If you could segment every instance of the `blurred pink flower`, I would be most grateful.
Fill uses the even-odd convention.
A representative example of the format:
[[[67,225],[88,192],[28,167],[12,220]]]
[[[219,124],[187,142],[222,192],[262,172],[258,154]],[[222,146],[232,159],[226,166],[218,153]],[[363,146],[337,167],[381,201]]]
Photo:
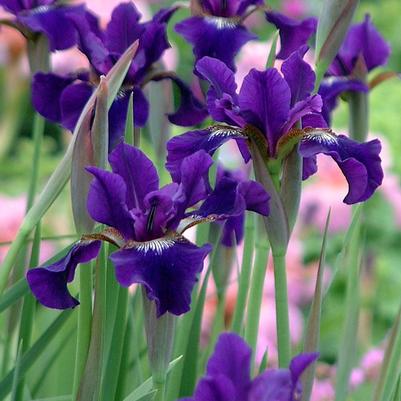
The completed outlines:
[[[282,10],[285,15],[289,17],[296,18],[300,18],[304,16],[306,14],[307,10],[307,5],[305,4],[305,0],[284,0],[282,4]]]
[[[21,197],[15,198],[0,195],[0,219],[1,223],[0,238],[0,242],[8,242],[13,241],[17,233],[25,214],[26,202],[25,198]],[[51,255],[53,251],[53,247],[44,241],[41,247],[41,262],[47,260]],[[0,263],[3,260],[9,248],[9,245],[0,245]]]
[[[363,357],[360,365],[364,372],[366,377],[369,381],[373,381],[377,379],[379,375],[380,369],[383,362],[384,356],[384,350],[379,348],[373,348],[367,352]]]
[[[335,393],[334,386],[331,380],[332,379],[328,379],[318,380],[318,379],[314,381],[314,382],[310,401],[333,401],[335,397]]]

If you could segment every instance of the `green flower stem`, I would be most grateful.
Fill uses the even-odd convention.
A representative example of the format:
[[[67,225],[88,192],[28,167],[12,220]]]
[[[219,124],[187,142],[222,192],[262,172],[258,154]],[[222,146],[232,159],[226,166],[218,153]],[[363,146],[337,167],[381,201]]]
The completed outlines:
[[[231,329],[234,332],[241,334],[246,306],[248,295],[248,291],[251,274],[253,251],[255,239],[254,232],[254,216],[248,215],[246,220],[245,227],[244,249],[243,252],[241,269],[239,277],[237,300],[234,312]]]
[[[92,270],[92,264],[90,263],[79,266],[80,305],[78,309],[78,325],[77,332],[78,334],[77,339],[75,363],[73,390],[72,394],[75,396],[77,393],[81,377],[84,371],[85,365],[87,358],[91,334],[92,312],[92,289],[93,285]]]
[[[349,92],[348,95],[349,117],[349,133],[351,137],[355,140],[360,142],[364,142],[367,138],[369,126],[369,111],[368,98],[369,94],[364,92]]]
[[[20,347],[19,351],[23,356],[28,351],[31,345],[32,330],[36,303],[34,297],[29,293],[24,298],[21,316],[19,332],[19,341]],[[41,228],[39,222],[36,228],[34,240],[32,246],[30,264],[29,262],[30,267],[36,267],[39,263]],[[25,382],[23,377],[17,387],[15,401],[22,401],[24,398],[24,388]]]
[[[259,326],[260,314],[263,295],[264,284],[269,252],[269,247],[267,239],[264,236],[265,240],[257,242],[255,248],[255,259],[252,271],[251,285],[247,313],[247,321],[245,329],[245,339],[253,350],[252,363],[252,367],[254,364]]]
[[[163,401],[165,400],[166,388],[166,381],[157,381],[153,380],[153,386],[155,390],[157,390],[153,401]]]
[[[288,296],[286,272],[285,252],[273,252],[274,271],[275,285],[275,294],[276,316],[276,325],[278,349],[279,368],[287,368],[289,364],[291,351],[290,347],[289,313],[288,315]]]
[[[28,194],[27,203],[27,211],[32,207],[37,189],[39,177],[40,156],[43,139],[44,130],[45,126],[45,120],[37,113],[34,114],[33,133],[33,140],[34,148],[33,153],[32,168],[30,177]]]

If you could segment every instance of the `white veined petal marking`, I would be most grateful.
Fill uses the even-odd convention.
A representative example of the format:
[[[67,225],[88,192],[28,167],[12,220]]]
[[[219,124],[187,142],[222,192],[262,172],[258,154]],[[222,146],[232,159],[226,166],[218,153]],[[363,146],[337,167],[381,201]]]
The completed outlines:
[[[146,253],[150,251],[154,252],[159,255],[161,255],[164,251],[173,246],[176,242],[175,240],[166,238],[161,238],[153,240],[139,243],[138,243],[134,246],[138,251]]]
[[[229,28],[234,29],[237,25],[237,21],[235,20],[237,19],[220,17],[209,16],[204,18],[209,23],[214,25],[219,29]]]
[[[209,136],[208,137],[208,142],[216,137],[242,137],[246,138],[246,137],[242,132],[240,129],[233,127],[221,125],[217,125],[219,126],[214,126],[209,128],[210,132],[211,132]]]
[[[309,131],[303,136],[303,141],[307,141],[309,140],[318,142],[320,144],[326,145],[330,145],[337,144],[338,142],[337,136],[330,130],[320,129],[313,129]]]

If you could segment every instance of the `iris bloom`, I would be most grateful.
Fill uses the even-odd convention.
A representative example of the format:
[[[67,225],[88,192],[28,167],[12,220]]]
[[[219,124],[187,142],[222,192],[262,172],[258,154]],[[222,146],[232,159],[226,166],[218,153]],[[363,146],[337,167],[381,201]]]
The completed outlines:
[[[173,176],[178,172],[183,158],[191,154],[196,150],[202,149],[211,154],[229,139],[235,139],[245,160],[250,157],[246,142],[249,135],[256,135],[261,151],[269,163],[280,163],[297,142],[300,142],[299,150],[304,162],[303,178],[305,179],[317,171],[316,155],[322,153],[332,157],[337,163],[349,183],[349,191],[343,202],[351,204],[367,200],[382,182],[383,176],[379,154],[381,149],[380,143],[377,139],[364,143],[358,143],[342,135],[336,135],[326,127],[325,122],[319,113],[323,104],[320,95],[312,95],[315,79],[315,75],[312,69],[302,58],[306,48],[293,53],[282,65],[281,73],[273,67],[263,71],[251,70],[244,80],[238,94],[233,72],[221,61],[208,57],[201,59],[196,66],[198,73],[211,83],[207,96],[208,110],[215,121],[226,123],[201,130],[191,131],[171,139],[167,144],[168,154],[166,166]],[[303,129],[293,127],[301,120]]]
[[[135,283],[141,284],[145,287],[148,298],[156,303],[158,317],[168,311],[173,314],[179,315],[189,310],[192,289],[203,266],[203,261],[211,249],[209,244],[199,247],[189,241],[182,235],[186,229],[201,222],[223,220],[239,215],[248,209],[264,215],[268,214],[268,195],[260,184],[253,181],[239,182],[228,177],[223,177],[212,191],[208,179],[208,171],[213,162],[210,156],[201,150],[186,158],[182,163],[178,177],[171,183],[160,188],[156,169],[150,160],[137,148],[120,143],[109,156],[112,172],[93,167],[86,168],[94,177],[89,190],[87,205],[90,216],[96,221],[110,227],[101,233],[84,236],[82,240],[74,245],[65,257],[55,263],[28,271],[27,278],[32,291],[38,300],[47,307],[61,309],[75,307],[79,302],[68,292],[67,283],[72,281],[78,263],[86,262],[96,257],[100,247],[100,239],[111,242],[121,248],[109,257],[115,265],[117,281],[123,286],[127,287]],[[202,204],[197,210],[186,211],[202,200]]]
[[[67,49],[77,44],[78,36],[74,25],[69,18],[71,16],[84,14],[85,10],[83,5],[74,6],[57,4],[56,0],[0,0],[0,4],[4,9],[12,14],[16,17],[13,23],[25,36],[35,35],[41,33],[47,36],[51,51]]]
[[[389,45],[380,34],[372,23],[369,15],[365,15],[364,22],[351,26],[339,51],[332,63],[328,71],[328,79],[324,80],[319,91],[324,101],[324,116],[327,122],[330,122],[330,113],[336,107],[338,96],[347,91],[351,91],[368,92],[368,87],[364,81],[359,78],[360,73],[365,74],[373,70],[378,67],[386,65],[391,50]]]
[[[197,61],[203,57],[208,56],[216,58],[224,62],[231,70],[235,70],[234,58],[242,46],[249,41],[257,38],[257,36],[247,30],[242,24],[246,12],[249,6],[254,5],[262,5],[264,0],[199,0],[199,14],[184,20],[176,25],[175,30],[185,38],[193,47],[193,52]]]
[[[114,147],[119,141],[124,129],[130,95],[133,94],[134,104],[134,122],[137,127],[144,126],[148,118],[149,104],[142,90],[143,86],[150,80],[157,80],[169,78],[175,82],[181,92],[182,107],[174,114],[170,116],[171,121],[178,124],[183,123],[189,118],[195,122],[204,119],[207,113],[202,105],[193,97],[189,88],[178,77],[154,75],[154,64],[159,61],[165,50],[170,47],[166,34],[166,24],[176,8],[162,9],[149,22],[140,22],[141,16],[132,2],[119,4],[114,10],[110,21],[104,31],[99,28],[97,18],[89,13],[78,16],[74,16],[71,20],[75,25],[79,33],[79,48],[86,56],[90,63],[91,71],[79,71],[66,76],[49,73],[38,73],[34,75],[32,90],[32,99],[35,109],[43,116],[52,121],[61,123],[66,129],[73,130],[83,108],[97,85],[101,75],[106,75],[123,53],[135,40],[139,39],[139,46],[121,89],[109,112],[109,127],[110,149]]]
[[[286,59],[295,51],[306,44],[312,35],[315,34],[317,26],[317,20],[314,16],[300,21],[288,17],[276,11],[270,11],[265,13],[266,19],[269,23],[273,24],[278,29],[280,38],[280,51],[276,56],[277,59]]]
[[[208,361],[206,375],[199,381],[193,397],[183,399],[180,401],[295,401],[301,399],[302,393],[300,378],[305,369],[318,358],[316,353],[299,355],[293,358],[288,369],[269,369],[252,380],[250,376],[251,358],[252,350],[239,335],[231,333],[222,333],[219,338],[213,354]]]

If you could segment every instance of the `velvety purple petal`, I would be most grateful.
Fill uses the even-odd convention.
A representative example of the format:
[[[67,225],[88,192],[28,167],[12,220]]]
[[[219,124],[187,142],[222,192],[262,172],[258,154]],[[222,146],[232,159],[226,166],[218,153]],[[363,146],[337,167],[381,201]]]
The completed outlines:
[[[305,353],[296,356],[291,360],[290,364],[289,369],[291,373],[293,382],[295,383],[299,381],[301,376],[306,369],[310,365],[315,361],[316,361],[319,355],[318,353]]]
[[[223,177],[216,185],[214,190],[202,204],[198,210],[190,214],[202,217],[208,217],[213,216],[215,219],[222,220],[232,216],[237,216],[244,212],[246,208],[246,203],[244,197],[239,193],[237,181],[231,178]]]
[[[87,208],[90,215],[97,222],[102,223],[115,228],[123,235],[125,239],[134,239],[135,237],[133,218],[130,213],[127,206],[127,186],[122,178],[119,174],[110,172],[94,167],[85,168],[95,177],[92,181],[89,190],[87,201]]]
[[[177,24],[175,28],[177,32],[183,36],[193,47],[193,52],[197,61],[203,57],[207,56],[219,59],[227,65],[231,70],[235,71],[234,58],[242,46],[250,40],[256,39],[256,36],[249,32],[246,28],[241,25],[236,25],[232,20],[212,17],[206,17],[204,18],[195,16],[187,19]]]
[[[375,68],[386,64],[391,50],[389,45],[380,34],[372,23],[369,15],[366,15],[362,23],[353,25],[350,29],[339,51],[338,56],[329,70],[336,75],[350,75],[355,67],[358,57],[362,54],[367,70],[370,71]]]
[[[291,109],[289,113],[288,121],[287,121],[282,129],[282,135],[286,134],[293,126],[305,116],[309,114],[316,113],[320,112],[322,107],[322,100],[320,95],[312,95],[305,99],[296,103]]]
[[[143,127],[147,121],[149,113],[149,104],[143,92],[139,87],[135,87],[132,91],[128,90],[121,90],[112,104],[109,113],[109,149],[112,150],[122,139],[124,135],[130,94],[133,93],[134,111],[134,123],[136,127]]]
[[[318,168],[317,164],[317,160],[316,156],[312,156],[308,157],[303,157],[302,177],[303,180],[305,180],[317,172]]]
[[[253,381],[250,388],[247,401],[294,401],[298,400],[301,394],[297,388],[294,392],[293,384],[290,372],[286,369],[271,369],[256,377]]]
[[[202,199],[205,199],[210,190],[210,186],[208,176],[209,170],[213,163],[213,158],[203,150],[200,150],[195,153],[185,158],[182,163],[180,169],[180,176],[178,182],[180,182],[182,190],[185,195],[185,208],[191,207]]]
[[[267,21],[273,24],[279,30],[280,40],[280,51],[277,55],[277,59],[285,59],[290,56],[290,54],[297,50],[308,42],[309,38],[316,32],[317,24],[317,18],[308,18],[301,21],[298,21],[288,17],[278,12],[270,11],[265,13]]]
[[[167,150],[168,152],[166,164],[166,168],[170,173],[174,181],[178,182],[180,179],[180,167],[184,158],[200,150],[206,151],[209,155],[213,155],[216,150],[228,140],[241,138],[241,136],[234,133],[230,134],[226,133],[214,133],[209,130],[198,130],[194,131],[189,131],[181,135],[174,137],[167,142]]]
[[[60,100],[62,92],[69,86],[71,85],[74,79],[70,77],[61,76],[56,74],[38,72],[33,76],[32,87],[32,102],[34,107],[37,112],[47,119],[54,122],[61,122],[61,113]]]
[[[291,54],[289,58],[284,61],[281,67],[282,72],[291,92],[291,106],[292,106],[299,101],[303,100],[313,92],[315,81],[315,74],[310,65],[303,60],[303,57],[307,49],[306,45],[305,47],[298,50]]]
[[[217,59],[209,57],[204,57],[198,61],[195,68],[199,75],[204,79],[208,80],[211,86],[210,87],[207,94],[207,100],[208,110],[210,114],[215,121],[225,122],[229,124],[235,124],[237,125],[241,118],[239,115],[240,111],[238,104],[238,96],[236,92],[237,86],[233,72],[221,61]]]
[[[227,247],[234,247],[242,241],[244,234],[244,225],[245,215],[243,212],[241,215],[228,218],[224,223],[221,236],[221,244]]]
[[[236,400],[242,398],[236,398],[236,390],[233,383],[223,375],[215,377],[206,377],[201,379],[195,391],[194,401],[231,401]]]
[[[343,93],[349,91],[367,92],[368,88],[362,81],[345,78],[338,78],[334,77],[322,81],[322,82],[319,88],[319,93],[321,96],[323,101],[322,114],[327,123],[330,124],[331,120],[331,113],[337,106],[338,101],[338,97]]]
[[[140,37],[144,29],[143,25],[139,24],[141,16],[134,4],[130,2],[125,3],[121,3],[113,9],[110,21],[107,26],[105,34],[105,44],[109,51],[119,54],[121,54],[136,40]]]
[[[239,192],[243,197],[245,201],[246,205],[246,210],[253,211],[262,215],[266,217],[269,213],[269,206],[268,204],[270,197],[269,195],[261,184],[255,181],[248,180],[239,183],[238,188]]]
[[[178,108],[175,112],[168,115],[168,118],[171,123],[181,126],[191,126],[199,124],[208,116],[208,113],[205,106],[194,96],[190,87],[182,80],[179,77],[172,75],[160,76],[153,78],[154,81],[158,81],[166,79],[170,79],[178,88],[180,95],[180,103]]]
[[[110,258],[115,266],[117,279],[120,284],[127,287],[134,283],[142,284],[145,286],[148,298],[156,302],[157,315],[161,317],[167,311],[178,316],[190,310],[192,290],[203,267],[204,259],[211,250],[210,244],[200,248],[184,239],[160,238],[149,242],[140,243],[134,248],[121,250],[112,254]]]
[[[69,17],[74,14],[81,15],[85,14],[85,7],[80,5],[81,6],[61,6],[46,8],[42,10],[37,9],[33,12],[26,15],[19,15],[18,20],[23,24],[29,27],[32,31],[44,33],[48,38],[51,51],[68,49],[76,44],[78,40],[78,35],[75,27]]]
[[[247,388],[250,383],[250,371],[252,350],[239,335],[232,333],[224,333],[219,336],[213,355],[210,358],[207,365],[207,375],[213,377],[218,377],[219,375],[223,375],[231,381],[235,387],[236,391],[236,396],[234,399],[239,400],[241,399],[246,400],[246,392]]]
[[[62,309],[73,308],[79,304],[78,300],[70,294],[67,287],[67,283],[73,281],[76,268],[79,263],[85,263],[93,259],[97,256],[100,249],[101,241],[83,241],[74,245],[66,255],[58,261],[51,264],[32,269],[27,272],[27,280],[32,292],[41,304],[49,308]]]
[[[109,162],[112,168],[113,172],[121,177],[126,186],[126,194],[123,194],[129,209],[138,208],[144,210],[144,199],[147,194],[158,189],[159,181],[157,171],[151,160],[139,149],[121,142],[113,151],[109,156]]]
[[[168,23],[171,18],[174,14],[179,8],[179,6],[171,6],[173,7],[163,8],[156,12],[152,19],[152,22],[164,23]]]
[[[170,47],[167,37],[166,29],[166,24],[154,23],[148,23],[145,30],[141,35],[137,52],[134,59],[135,67],[135,71],[134,75],[130,77],[130,73],[128,73],[128,79],[134,80],[134,83],[140,84],[148,72],[150,67],[161,58],[165,50]]]
[[[69,86],[63,90],[60,98],[61,116],[61,122],[64,127],[72,131],[75,129],[75,126],[81,114],[84,107],[93,93],[93,87],[88,83],[84,82],[80,82]]]
[[[351,204],[364,201],[368,199],[382,182],[383,178],[383,173],[380,156],[381,146],[380,141],[376,139],[365,143],[359,143],[348,138],[342,135],[336,136],[325,132],[323,135],[308,135],[301,143],[300,148],[300,152],[303,157],[310,157],[322,153],[331,156],[339,166],[348,182],[349,186],[349,191],[347,195],[344,199],[344,203]]]
[[[113,63],[110,60],[110,55],[103,42],[102,38],[98,36],[100,33],[98,28],[94,23],[94,18],[92,14],[88,13],[84,15],[78,15],[70,16],[70,18],[78,32],[78,44],[80,51],[86,55],[91,64],[99,75],[107,74]]]
[[[283,125],[287,120],[290,108],[291,94],[289,86],[285,80],[276,69],[270,68],[262,72],[252,69],[245,78],[242,85],[239,96],[239,103],[242,114],[246,121],[256,127],[266,136],[268,143],[270,152],[274,152],[277,142],[281,135],[281,129]]]

